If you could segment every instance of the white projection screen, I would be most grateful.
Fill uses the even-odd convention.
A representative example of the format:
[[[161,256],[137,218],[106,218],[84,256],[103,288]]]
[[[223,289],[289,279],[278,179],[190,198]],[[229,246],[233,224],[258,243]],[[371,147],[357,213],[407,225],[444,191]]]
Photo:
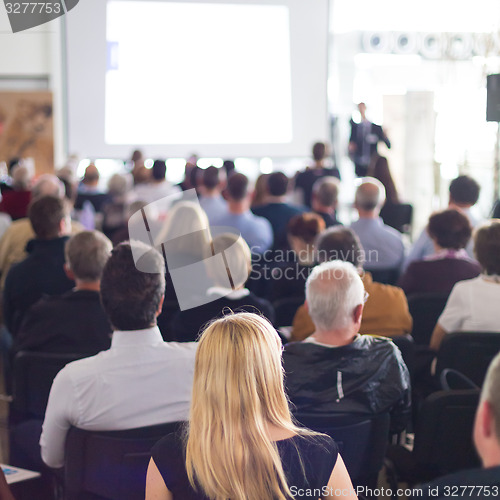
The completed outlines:
[[[148,156],[186,157],[194,152],[204,157],[294,157],[307,155],[313,143],[328,136],[327,80],[328,52],[328,0],[122,0],[84,0],[66,16],[66,53],[68,152],[94,158],[127,158],[134,147],[143,147]]]

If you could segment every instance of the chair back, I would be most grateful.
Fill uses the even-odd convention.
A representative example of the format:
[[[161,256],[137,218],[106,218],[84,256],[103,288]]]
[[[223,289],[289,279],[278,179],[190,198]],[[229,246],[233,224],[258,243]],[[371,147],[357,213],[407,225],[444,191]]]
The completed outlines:
[[[402,233],[410,234],[411,232],[413,216],[413,207],[411,204],[401,203],[393,204],[395,203],[385,203],[380,212],[380,216],[385,224],[390,226]]]
[[[89,356],[85,354],[61,354],[38,352],[21,351],[16,354],[13,364],[13,398],[11,406],[12,411],[11,420],[13,422],[31,419],[39,419],[43,420],[50,390],[54,379],[58,372],[68,363]]]
[[[291,326],[293,322],[293,319],[297,310],[304,302],[304,297],[290,297],[286,298],[280,299],[272,303],[275,311],[275,324],[278,326]]]
[[[374,487],[379,473],[382,467],[385,454],[389,440],[389,433],[390,417],[388,413],[374,415],[358,415],[346,414],[320,415],[296,414],[296,418],[302,425],[315,431],[325,433],[334,439],[338,446],[341,455],[354,485]]]
[[[417,464],[429,473],[426,479],[440,476],[464,469],[480,466],[472,440],[473,426],[476,410],[479,400],[480,391],[476,389],[468,390],[446,391],[436,392],[427,397],[419,413],[415,431],[415,437],[413,453]]]
[[[500,350],[500,333],[490,332],[459,332],[446,335],[443,340],[437,355],[436,375],[439,375],[445,369],[452,369],[462,373],[480,387],[482,386],[486,373],[488,367],[494,357]]]
[[[412,337],[417,345],[421,345],[428,346],[435,326],[446,304],[449,294],[447,293],[419,293],[417,294],[411,294],[408,298],[409,311],[413,319]]]
[[[145,485],[147,468],[151,455],[151,449],[157,441],[166,435],[178,430],[182,423],[177,422],[148,427],[118,431],[86,431],[72,427],[67,435],[66,442],[64,477],[64,500],[85,500],[89,499],[116,500],[143,500],[145,496]]]
[[[397,283],[400,273],[399,267],[395,268],[373,269],[367,267],[365,271],[369,271],[372,276],[373,281],[384,284],[394,285]]]

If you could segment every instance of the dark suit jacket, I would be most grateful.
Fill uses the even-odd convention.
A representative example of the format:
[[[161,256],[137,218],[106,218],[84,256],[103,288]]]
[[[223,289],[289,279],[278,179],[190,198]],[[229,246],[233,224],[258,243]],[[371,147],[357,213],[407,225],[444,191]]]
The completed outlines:
[[[370,128],[368,129],[368,133],[363,133],[362,123],[357,123],[351,120],[351,133],[349,142],[356,144],[356,150],[353,155],[353,162],[358,163],[362,156],[363,152],[363,147],[366,140],[369,146],[369,154],[370,158],[377,150],[378,142],[383,141],[389,149],[391,146],[390,142],[385,134],[381,126],[370,122]]]

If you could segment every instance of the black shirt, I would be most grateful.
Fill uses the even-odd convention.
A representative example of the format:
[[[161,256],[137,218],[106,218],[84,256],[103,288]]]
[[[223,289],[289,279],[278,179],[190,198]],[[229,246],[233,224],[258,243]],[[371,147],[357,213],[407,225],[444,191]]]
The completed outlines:
[[[319,495],[314,495],[312,489],[320,490],[327,485],[338,456],[338,449],[336,443],[328,436],[323,435],[311,436],[301,436],[297,436],[276,442],[286,478],[292,494],[297,498],[312,498],[317,499]],[[170,434],[158,442],[152,449],[152,457],[168,489],[173,495],[174,500],[209,500],[203,493],[195,491],[190,485],[185,468],[185,447],[181,434]]]
[[[311,207],[313,185],[317,180],[326,176],[333,176],[340,179],[340,174],[338,168],[307,168],[306,170],[298,173],[295,180],[295,189],[300,189],[303,193],[303,201],[306,206]]]

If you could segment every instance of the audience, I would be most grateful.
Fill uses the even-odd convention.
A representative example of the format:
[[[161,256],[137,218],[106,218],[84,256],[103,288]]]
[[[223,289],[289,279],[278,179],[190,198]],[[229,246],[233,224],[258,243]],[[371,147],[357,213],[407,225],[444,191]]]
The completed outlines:
[[[254,190],[252,194],[251,209],[253,209],[262,205],[265,204],[268,196],[268,192],[267,183],[268,179],[271,174],[260,174],[256,180]]]
[[[272,270],[270,284],[270,300],[273,302],[280,299],[292,297],[305,298],[304,291],[305,283],[311,270],[317,263],[315,249],[315,242],[317,237],[325,228],[325,224],[322,218],[315,213],[307,212],[293,217],[288,224],[288,240],[293,253],[293,258],[279,264]]]
[[[289,185],[289,179],[283,172],[273,172],[267,179],[267,183],[266,187],[267,195],[263,203],[258,206],[251,208],[254,214],[265,218],[269,221],[273,229],[274,241],[273,250],[284,250],[289,248],[287,240],[287,225],[292,218],[304,210],[287,202],[287,197]]]
[[[27,248],[28,256],[21,262],[11,267],[6,278],[3,296],[3,307],[5,324],[9,332],[15,336],[28,309],[41,298],[43,294],[56,295],[68,291],[74,286],[74,282],[64,273],[64,247],[70,232],[70,220],[66,204],[62,199],[52,196],[45,196],[34,200],[29,207],[29,218],[36,237],[28,243]]]
[[[359,334],[366,294],[362,281],[356,268],[350,263],[336,260],[318,265],[311,273],[306,284],[306,304],[315,328],[313,335],[304,341],[286,344],[283,355],[287,392],[297,413],[318,414],[348,413],[355,414],[373,414],[391,412],[391,428],[393,432],[400,432],[405,429],[410,411],[410,382],[408,370],[397,347],[387,338]]]
[[[364,287],[369,296],[365,304],[359,332],[363,334],[380,335],[388,337],[394,337],[410,333],[412,328],[412,319],[409,312],[407,300],[404,293],[400,288],[379,283],[373,281],[370,273],[363,271],[363,249],[355,233],[350,229],[338,226],[330,229],[321,234],[316,243],[318,263],[322,263],[334,260],[341,260],[351,263],[357,270],[363,282]],[[294,319],[291,335],[292,340],[303,340],[314,332],[314,324],[305,305],[298,309]]]
[[[340,174],[338,168],[329,168],[325,167],[325,159],[328,155],[328,145],[322,142],[314,143],[312,150],[314,165],[303,171],[297,173],[295,180],[295,186],[296,194],[298,195],[300,204],[306,205],[307,207],[311,208],[312,204],[312,192],[314,184],[319,178],[327,176],[333,176],[340,179]]]
[[[132,179],[131,175],[115,174],[108,180],[108,189],[107,193],[109,197],[108,202],[102,207],[102,231],[108,238],[112,239],[115,232],[123,227],[127,220],[127,211],[129,206],[130,196],[130,192],[132,185]]]
[[[14,351],[22,350],[61,353],[76,353],[93,355],[110,347],[112,329],[101,305],[99,293],[101,275],[112,249],[111,243],[103,234],[96,231],[84,231],[70,238],[65,245],[65,272],[68,278],[75,281],[76,287],[62,295],[43,297],[29,309],[25,316],[14,342]]]
[[[224,314],[228,310],[238,311],[257,312],[267,317],[269,321],[274,322],[274,311],[272,305],[266,300],[260,298],[244,287],[251,270],[251,255],[249,247],[242,238],[232,234],[223,234],[214,238],[212,244],[214,256],[223,252],[225,260],[226,267],[220,270],[215,267],[209,267],[207,271],[213,282],[214,286],[206,289],[206,302],[202,305],[177,313],[172,322],[172,329],[175,340],[184,342],[197,340],[201,329],[209,321]],[[230,287],[228,287],[228,275],[230,280]],[[206,266],[210,266],[209,259]]]
[[[367,175],[380,181],[384,187],[386,196],[385,203],[387,205],[399,203],[399,196],[389,168],[387,158],[378,154],[372,156]]]
[[[472,178],[466,175],[461,175],[453,180],[450,184],[449,189],[449,199],[448,208],[453,208],[462,211],[468,218],[473,228],[479,223],[472,214],[470,208],[476,204],[479,198],[480,190],[479,184]],[[424,229],[412,246],[405,262],[405,267],[408,267],[411,262],[418,260],[422,260],[426,257],[434,254],[434,244],[428,232]],[[465,248],[470,257],[474,258],[472,242]]]
[[[273,237],[272,226],[265,218],[254,215],[250,210],[251,195],[248,178],[244,174],[238,173],[234,173],[228,178],[226,192],[226,198],[228,203],[228,207],[226,211],[213,219],[213,226],[228,227],[237,229],[249,246],[252,253],[261,254],[270,249],[273,243]]]
[[[482,272],[480,266],[470,258],[464,249],[471,237],[472,231],[468,218],[456,209],[448,209],[432,215],[429,220],[427,230],[434,244],[435,253],[420,261],[413,261],[400,278],[398,285],[409,295],[413,293],[425,293],[438,292],[449,293],[457,281],[474,278]]]
[[[474,444],[482,464],[481,468],[460,471],[435,480],[420,487],[424,493],[418,498],[436,498],[441,499],[448,498],[450,492],[456,491],[458,496],[464,498],[484,498],[488,497],[500,487],[500,353],[493,360],[488,370],[482,390],[479,405],[477,409],[473,433]],[[463,437],[457,436],[457,440]],[[492,487],[498,487],[495,491]]]
[[[377,179],[364,177],[361,181],[356,191],[354,205],[360,218],[351,224],[351,228],[358,236],[365,253],[366,260],[364,266],[369,271],[394,269],[399,270],[403,264],[405,251],[401,233],[385,224],[379,216],[380,210],[385,201],[385,190],[382,184]]]
[[[497,308],[500,300],[500,220],[494,219],[478,228],[474,238],[474,250],[476,258],[482,268],[482,274],[475,278],[457,282],[451,292],[444,310],[440,317],[431,337],[430,348],[437,351],[446,334],[457,331],[487,331],[498,332],[500,323],[500,312]]]
[[[283,385],[280,339],[271,325],[259,316],[251,314],[226,315],[213,323],[203,333],[196,357],[192,404],[189,421],[185,434],[180,433],[168,435],[153,448],[146,481],[146,500],[191,499],[197,498],[264,499],[285,499],[297,497],[293,490],[325,491],[328,486],[334,492],[349,491],[351,498],[356,499],[350,479],[335,442],[327,436],[299,428],[293,423]]]
[[[341,224],[337,217],[336,210],[338,202],[339,181],[336,177],[328,176],[317,180],[313,186],[312,195],[312,208],[314,212],[322,217],[327,228],[330,227]]]
[[[225,186],[226,179],[225,170],[214,166],[210,166],[201,172],[200,191],[200,197],[199,201],[200,205],[207,215],[210,224],[217,218],[219,214],[227,211],[227,204],[222,196],[222,192]]]
[[[95,356],[70,363],[57,374],[51,389],[40,441],[42,459],[51,468],[61,468],[64,464],[64,450],[66,435],[71,426],[90,430],[123,430],[183,420],[187,419],[190,405],[196,344],[170,344],[164,342],[156,325],[156,319],[162,307],[165,286],[163,257],[155,250],[139,242],[121,243],[114,249],[104,268],[101,281],[101,293],[102,305],[114,330],[111,348]],[[151,272],[147,273],[137,270],[133,257],[133,251],[143,253],[143,263]]]
[[[78,194],[76,198],[75,205],[75,210],[83,210],[86,204],[90,203],[96,213],[101,212],[103,205],[109,201],[108,195],[102,192],[99,188],[100,173],[96,166],[92,163],[86,167],[84,176],[78,187]]]
[[[9,215],[13,221],[27,216],[28,207],[31,200],[31,189],[32,176],[26,166],[18,165],[12,171],[12,180],[11,185],[12,189],[3,191],[0,206],[0,211]]]

